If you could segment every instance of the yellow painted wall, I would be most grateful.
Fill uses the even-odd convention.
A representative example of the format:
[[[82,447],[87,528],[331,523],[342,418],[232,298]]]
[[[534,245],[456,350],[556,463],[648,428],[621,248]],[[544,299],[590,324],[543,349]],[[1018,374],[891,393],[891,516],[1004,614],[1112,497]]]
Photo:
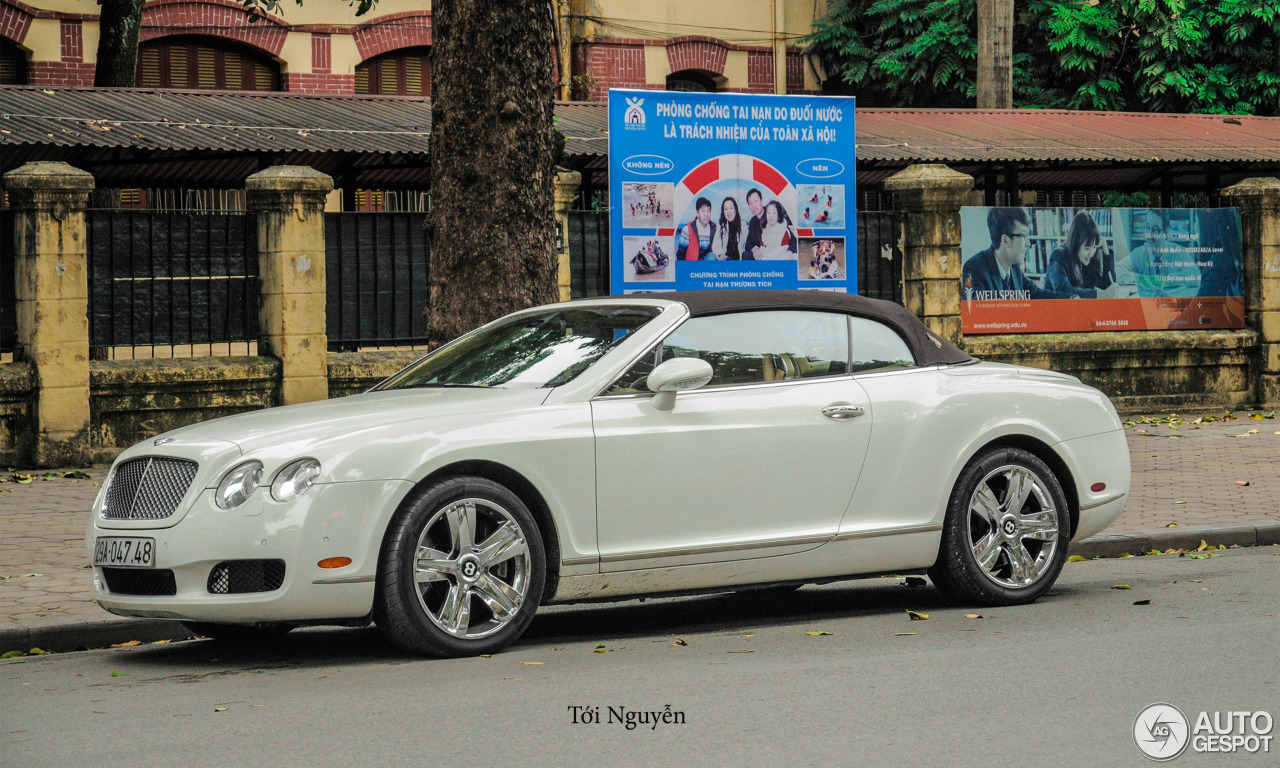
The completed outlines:
[[[33,19],[24,41],[23,46],[32,52],[31,61],[60,61],[61,55],[60,22],[56,19],[38,19]]]

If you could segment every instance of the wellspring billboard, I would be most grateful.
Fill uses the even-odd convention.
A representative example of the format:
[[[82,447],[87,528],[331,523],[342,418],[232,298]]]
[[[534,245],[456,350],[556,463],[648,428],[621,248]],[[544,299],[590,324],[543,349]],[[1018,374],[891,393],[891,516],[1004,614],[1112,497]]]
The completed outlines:
[[[1089,208],[1010,208],[966,207],[961,210],[963,264],[961,290],[961,317],[964,334],[1066,332],[1166,329],[1231,329],[1244,327],[1241,225],[1238,209]]]
[[[688,93],[615,89],[609,91],[609,142],[611,221],[611,293],[616,294],[678,290],[733,288],[814,289],[856,293],[856,260],[854,99],[849,98]]]

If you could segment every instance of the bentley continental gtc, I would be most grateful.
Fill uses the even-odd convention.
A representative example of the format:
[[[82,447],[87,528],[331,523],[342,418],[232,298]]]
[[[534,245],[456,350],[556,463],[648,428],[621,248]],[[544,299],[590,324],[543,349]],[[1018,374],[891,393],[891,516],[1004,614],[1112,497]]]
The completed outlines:
[[[1009,605],[1037,600],[1059,576],[1070,541],[1098,533],[1121,513],[1130,485],[1129,455],[1118,414],[1104,394],[1063,373],[980,361],[935,335],[903,306],[831,292],[714,291],[603,298],[533,308],[496,320],[426,355],[361,395],[230,416],[177,429],[122,452],[94,504],[87,537],[97,603],[114,614],[176,619],[210,637],[262,635],[305,624],[375,624],[398,647],[421,654],[460,656],[493,652],[519,638],[541,605],[664,594],[783,588],[877,574],[924,572],[947,595],[964,604]]]

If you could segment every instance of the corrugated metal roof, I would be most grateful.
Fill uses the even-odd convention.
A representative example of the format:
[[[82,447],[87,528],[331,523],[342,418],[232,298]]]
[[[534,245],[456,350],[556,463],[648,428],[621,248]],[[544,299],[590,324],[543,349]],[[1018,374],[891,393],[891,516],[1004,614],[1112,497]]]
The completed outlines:
[[[424,98],[266,93],[0,86],[0,166],[7,169],[30,159],[62,159],[94,172],[101,185],[235,186],[264,163],[302,163],[344,178],[350,183],[381,188],[426,186],[432,103]],[[938,162],[971,172],[1007,165],[1020,169],[1024,187],[1150,185],[1153,164],[1167,169],[1181,163],[1174,183],[1181,187],[1210,183],[1197,166],[1221,165],[1218,181],[1226,185],[1242,174],[1280,175],[1280,118],[1269,117],[1020,110],[989,111],[867,108],[857,112],[858,184],[872,184],[909,163]],[[583,170],[607,170],[608,141],[607,104],[596,102],[557,103],[557,127],[566,137],[566,165]]]

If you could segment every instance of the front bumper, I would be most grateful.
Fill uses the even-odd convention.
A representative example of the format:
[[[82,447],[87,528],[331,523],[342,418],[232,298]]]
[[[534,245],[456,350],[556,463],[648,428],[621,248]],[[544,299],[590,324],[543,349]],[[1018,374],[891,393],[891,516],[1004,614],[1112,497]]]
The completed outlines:
[[[274,501],[264,487],[242,506],[229,512],[215,507],[211,488],[201,491],[176,525],[152,528],[105,527],[95,513],[90,520],[86,543],[91,557],[97,536],[149,537],[155,539],[155,568],[172,570],[177,594],[162,596],[111,593],[101,567],[94,567],[94,599],[106,610],[119,615],[233,623],[361,618],[371,611],[382,534],[398,506],[413,485],[405,481],[368,481],[317,485],[302,497],[286,504]],[[286,569],[281,587],[272,591],[235,594],[211,594],[208,583],[211,570],[222,561],[283,559]],[[330,557],[350,557],[353,563],[338,569],[321,569],[316,563]]]

